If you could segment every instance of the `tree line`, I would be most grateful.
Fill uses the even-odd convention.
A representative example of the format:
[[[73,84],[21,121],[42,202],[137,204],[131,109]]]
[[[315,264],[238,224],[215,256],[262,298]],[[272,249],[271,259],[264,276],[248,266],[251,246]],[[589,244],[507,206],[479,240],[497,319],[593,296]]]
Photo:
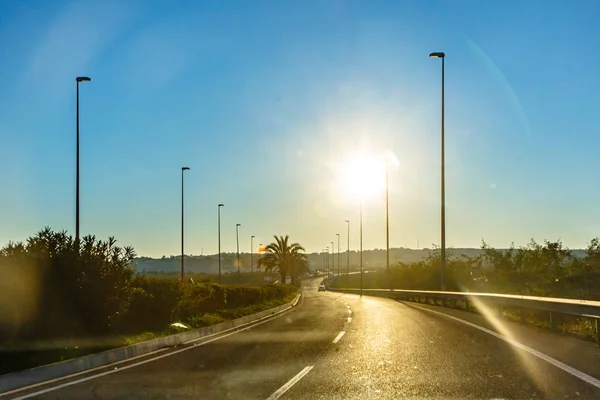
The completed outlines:
[[[475,257],[452,253],[452,248],[447,251],[445,275],[445,289],[451,291],[470,291],[528,295],[550,297],[577,298],[593,300],[600,300],[600,240],[595,238],[590,241],[584,257],[577,257],[559,240],[540,243],[532,239],[527,245],[518,247],[511,245],[508,249],[498,250],[482,242],[482,253]],[[439,249],[435,249],[425,259],[408,263],[400,262],[390,267],[389,275],[385,270],[364,275],[362,285],[366,288],[392,288],[414,290],[439,290],[441,285],[441,255]],[[345,278],[337,278],[335,286],[345,287]],[[359,281],[357,276],[351,276],[351,286],[356,288]]]

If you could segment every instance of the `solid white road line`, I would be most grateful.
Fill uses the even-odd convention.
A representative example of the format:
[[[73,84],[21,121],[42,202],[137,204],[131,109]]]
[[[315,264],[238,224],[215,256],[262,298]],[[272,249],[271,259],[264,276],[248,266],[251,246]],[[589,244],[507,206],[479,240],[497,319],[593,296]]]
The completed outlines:
[[[291,308],[265,320],[223,335],[201,342],[196,345],[187,347],[145,360],[124,366],[125,367],[116,368],[97,374],[76,380],[67,382],[62,384],[14,398],[10,400],[22,400],[57,390],[80,383],[132,368],[154,361],[193,349],[221,339],[255,327],[264,323],[271,321],[298,308],[296,306],[295,308]],[[10,394],[10,392],[0,394],[0,397]],[[18,391],[22,391],[28,388],[19,388]],[[193,339],[197,341],[202,339]],[[106,367],[111,367],[111,365],[107,365]]]
[[[335,344],[340,341],[342,337],[343,337],[345,333],[345,331],[341,331],[336,337],[333,341],[332,343]]]
[[[133,361],[137,359],[148,357],[158,353],[164,352],[169,350],[173,348],[166,347],[150,352],[115,362],[111,364],[107,364],[96,367],[86,370],[71,374],[67,376],[63,376],[48,380],[29,385],[24,387],[17,388],[6,392],[0,393],[0,398],[16,393],[42,386],[46,386],[51,384],[57,382],[76,377],[77,376],[86,375],[94,372],[95,371],[102,370],[111,367],[117,368],[118,365],[124,364]],[[209,337],[217,335],[218,334],[214,334]]]
[[[280,388],[270,396],[266,400],[274,400],[278,399],[288,390],[309,372],[313,369],[314,365],[312,366],[307,366],[289,381]]]
[[[457,321],[465,324],[489,334],[502,340],[543,360],[568,373],[600,389],[600,380],[597,379],[555,359],[534,349],[520,343],[515,340],[488,329],[462,319],[433,310],[414,305],[410,305],[413,307],[431,312]]]

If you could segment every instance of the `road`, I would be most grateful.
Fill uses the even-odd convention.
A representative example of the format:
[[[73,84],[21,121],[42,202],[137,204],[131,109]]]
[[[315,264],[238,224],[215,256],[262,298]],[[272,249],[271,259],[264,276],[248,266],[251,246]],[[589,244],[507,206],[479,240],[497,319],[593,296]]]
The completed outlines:
[[[478,315],[386,299],[317,292],[318,280],[305,285],[302,303],[292,311],[248,329],[191,345],[165,351],[127,363],[0,397],[4,399],[281,399],[447,398],[600,399],[600,350],[592,344],[504,321],[499,326]],[[511,337],[514,343],[507,343],[498,334]]]

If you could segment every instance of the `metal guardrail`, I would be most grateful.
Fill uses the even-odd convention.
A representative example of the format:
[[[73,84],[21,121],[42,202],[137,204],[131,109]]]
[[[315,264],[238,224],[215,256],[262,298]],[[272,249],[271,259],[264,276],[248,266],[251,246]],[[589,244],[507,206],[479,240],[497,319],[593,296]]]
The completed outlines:
[[[430,300],[440,300],[442,307],[456,307],[456,300],[465,301],[465,310],[470,310],[472,304],[476,307],[481,305],[494,307],[497,314],[501,315],[503,307],[514,307],[520,309],[530,309],[548,313],[550,329],[556,330],[556,314],[563,314],[591,318],[595,321],[596,341],[600,347],[600,301],[529,296],[488,293],[429,291],[382,289],[362,289],[362,295],[391,298],[406,301],[427,302],[431,304]],[[340,289],[327,287],[327,290],[357,294],[361,293],[361,289]],[[523,319],[522,312],[519,317]]]

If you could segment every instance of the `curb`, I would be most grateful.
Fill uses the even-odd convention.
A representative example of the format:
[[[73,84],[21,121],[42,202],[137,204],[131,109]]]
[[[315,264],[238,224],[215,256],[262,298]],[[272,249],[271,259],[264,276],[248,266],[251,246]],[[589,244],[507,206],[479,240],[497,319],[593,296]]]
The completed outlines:
[[[6,392],[51,380],[63,378],[75,374],[83,373],[88,370],[120,362],[165,348],[177,346],[213,335],[235,329],[278,314],[294,307],[298,304],[301,294],[298,294],[292,301],[277,307],[232,320],[194,330],[158,338],[135,344],[85,356],[21,371],[0,375],[0,397]]]

